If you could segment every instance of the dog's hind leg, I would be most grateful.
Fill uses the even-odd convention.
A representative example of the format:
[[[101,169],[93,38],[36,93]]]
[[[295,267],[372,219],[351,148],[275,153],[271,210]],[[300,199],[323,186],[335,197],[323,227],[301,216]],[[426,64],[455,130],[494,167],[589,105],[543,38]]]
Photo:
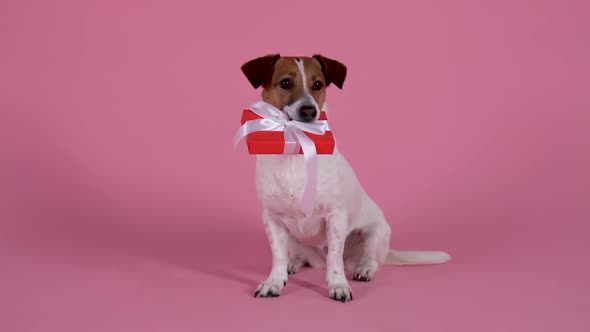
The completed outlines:
[[[353,250],[357,252],[353,255],[352,260],[354,267],[352,268],[353,280],[360,281],[370,281],[373,277],[375,272],[379,270],[386,258],[389,250],[390,235],[391,231],[389,226],[385,220],[383,220],[370,226],[369,228],[363,231],[362,235],[363,239]]]

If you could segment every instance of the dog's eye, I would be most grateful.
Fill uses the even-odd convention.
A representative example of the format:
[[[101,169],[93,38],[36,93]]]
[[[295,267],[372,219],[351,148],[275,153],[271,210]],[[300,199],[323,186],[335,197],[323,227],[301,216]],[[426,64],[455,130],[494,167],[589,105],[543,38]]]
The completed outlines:
[[[323,83],[320,81],[315,81],[313,84],[313,90],[319,90],[323,87]]]
[[[294,83],[292,79],[288,78],[284,79],[279,82],[280,87],[284,89],[291,89],[293,87]]]

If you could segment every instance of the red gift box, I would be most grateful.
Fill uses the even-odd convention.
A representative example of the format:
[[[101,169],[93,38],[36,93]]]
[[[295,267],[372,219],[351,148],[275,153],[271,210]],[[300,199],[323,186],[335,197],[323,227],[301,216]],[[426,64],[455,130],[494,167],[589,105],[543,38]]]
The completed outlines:
[[[247,135],[246,139],[246,143],[248,147],[249,154],[284,154],[285,142],[283,131],[257,131]],[[318,135],[306,132],[304,132],[307,136],[311,138],[315,144],[317,154],[333,154],[335,142],[332,132],[328,129],[324,135]],[[241,121],[242,125],[247,121],[261,119],[262,117],[250,110],[244,110],[243,112]],[[322,111],[320,114],[319,120],[327,120],[326,112]],[[302,149],[299,147],[299,154],[302,154]]]

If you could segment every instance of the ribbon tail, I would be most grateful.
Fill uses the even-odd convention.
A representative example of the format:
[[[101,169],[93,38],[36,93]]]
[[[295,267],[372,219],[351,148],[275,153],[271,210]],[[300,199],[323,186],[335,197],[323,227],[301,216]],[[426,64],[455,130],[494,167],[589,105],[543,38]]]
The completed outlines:
[[[298,142],[298,137],[295,132],[295,131],[292,127],[288,126],[286,126],[284,132],[284,138],[285,142],[283,154],[298,154],[299,152],[300,145]]]
[[[304,214],[309,215],[313,211],[317,189],[317,181],[318,173],[316,148],[314,142],[304,133],[300,130],[294,128],[293,132],[297,137],[303,151],[304,157],[306,164],[306,183],[302,198],[301,205]]]

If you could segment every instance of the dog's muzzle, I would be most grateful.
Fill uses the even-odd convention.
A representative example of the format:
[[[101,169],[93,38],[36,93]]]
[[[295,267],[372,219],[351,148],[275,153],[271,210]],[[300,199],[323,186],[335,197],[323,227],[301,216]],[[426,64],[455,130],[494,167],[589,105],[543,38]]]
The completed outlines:
[[[299,117],[302,122],[311,122],[315,120],[318,113],[318,112],[315,106],[311,105],[303,105],[299,107],[298,112]]]

